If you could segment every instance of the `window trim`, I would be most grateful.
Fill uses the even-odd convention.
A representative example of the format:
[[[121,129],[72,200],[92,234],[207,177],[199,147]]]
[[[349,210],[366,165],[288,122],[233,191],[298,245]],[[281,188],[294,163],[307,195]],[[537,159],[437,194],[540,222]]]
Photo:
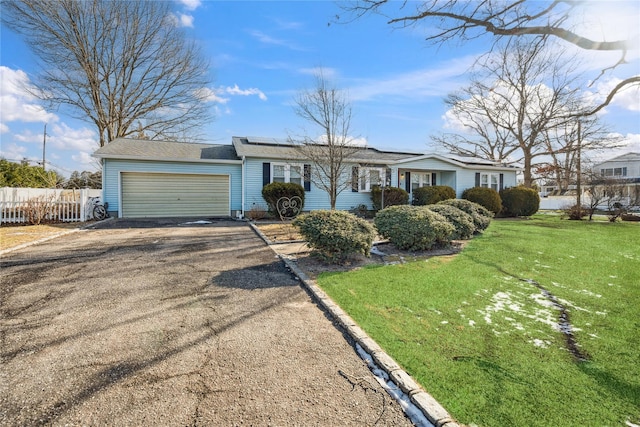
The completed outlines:
[[[495,190],[495,191],[499,191],[500,189],[500,173],[490,172],[480,172],[480,177],[479,186],[485,188],[491,188]],[[492,185],[492,177],[495,177],[496,181],[495,182],[495,189]],[[485,186],[483,182],[483,177],[484,177],[488,178]]]
[[[305,171],[303,163],[295,163],[275,162],[271,162],[270,171],[270,182],[273,184],[275,176],[274,171],[276,166],[284,166],[284,183],[291,183],[291,167],[298,167],[300,172],[300,181],[299,185],[304,186],[305,180]]]
[[[379,172],[380,179],[379,177],[380,184],[376,185],[383,185],[386,181],[386,167],[359,167],[358,170],[358,186],[357,184],[358,192],[364,193],[371,192],[371,187],[370,172],[374,170]],[[363,177],[365,179],[364,184],[364,188],[361,186]]]

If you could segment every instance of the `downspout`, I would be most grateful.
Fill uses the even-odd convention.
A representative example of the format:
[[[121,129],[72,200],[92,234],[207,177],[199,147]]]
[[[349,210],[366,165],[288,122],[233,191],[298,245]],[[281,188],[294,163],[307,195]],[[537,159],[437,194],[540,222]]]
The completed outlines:
[[[246,160],[246,156],[242,156],[241,178],[241,213],[243,219],[245,216],[245,178]]]

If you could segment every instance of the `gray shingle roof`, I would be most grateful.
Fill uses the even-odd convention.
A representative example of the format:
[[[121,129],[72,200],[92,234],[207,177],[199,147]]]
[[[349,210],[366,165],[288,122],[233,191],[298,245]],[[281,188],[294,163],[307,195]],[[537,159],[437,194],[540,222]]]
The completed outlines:
[[[94,156],[100,158],[121,158],[147,160],[171,160],[175,161],[222,160],[240,160],[235,151],[233,145],[219,145],[162,141],[130,139],[119,138],[114,140],[94,153]]]

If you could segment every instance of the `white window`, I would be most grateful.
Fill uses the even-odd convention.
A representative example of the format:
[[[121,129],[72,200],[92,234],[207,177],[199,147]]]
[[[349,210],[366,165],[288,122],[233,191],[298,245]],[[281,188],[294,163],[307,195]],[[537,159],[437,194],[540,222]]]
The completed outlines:
[[[411,172],[411,191],[415,190],[415,189],[423,187],[432,185],[432,173],[428,172],[427,173],[423,173]]]
[[[613,168],[601,169],[601,172],[602,176],[608,176],[608,177],[612,176],[616,177],[627,176],[627,170],[626,166],[621,168]]]
[[[491,173],[480,173],[480,187],[491,188],[495,190],[495,191],[499,191],[499,174]]]
[[[272,163],[272,182],[294,183],[302,186],[303,184],[302,178],[303,174],[303,165],[299,164],[290,164]]]
[[[367,192],[371,191],[371,188],[375,186],[382,186],[385,181],[385,168],[370,168],[362,167],[359,171],[359,183],[358,188],[360,192]]]

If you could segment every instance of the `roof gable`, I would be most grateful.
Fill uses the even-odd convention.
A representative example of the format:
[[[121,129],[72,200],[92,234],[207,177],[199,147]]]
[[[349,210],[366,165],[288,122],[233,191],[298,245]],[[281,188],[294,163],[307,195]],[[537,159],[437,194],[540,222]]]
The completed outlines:
[[[612,162],[633,162],[640,161],[640,153],[638,152],[628,152],[630,153],[625,153],[604,161],[599,163],[594,166],[594,168],[596,168],[601,165]]]

